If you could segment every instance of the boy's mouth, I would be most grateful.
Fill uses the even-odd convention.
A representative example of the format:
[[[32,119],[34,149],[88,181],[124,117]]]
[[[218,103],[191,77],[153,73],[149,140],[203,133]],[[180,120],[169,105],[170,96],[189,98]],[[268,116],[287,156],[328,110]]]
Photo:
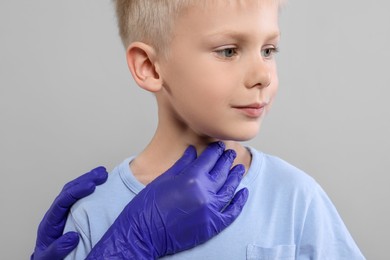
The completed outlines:
[[[264,113],[265,107],[268,104],[265,102],[261,103],[254,103],[246,105],[234,106],[232,107],[238,110],[242,113],[243,113],[247,116],[253,118],[257,118],[261,116]]]

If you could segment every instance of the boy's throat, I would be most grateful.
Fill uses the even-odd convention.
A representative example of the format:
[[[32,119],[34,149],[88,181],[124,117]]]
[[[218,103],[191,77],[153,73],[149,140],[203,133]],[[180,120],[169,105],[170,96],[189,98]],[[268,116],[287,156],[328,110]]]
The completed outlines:
[[[207,143],[194,143],[192,144],[182,140],[182,143],[178,140],[171,142],[166,139],[159,140],[159,138],[155,136],[149,144],[129,165],[131,171],[136,179],[143,184],[147,185],[160,175],[169,169],[183,154],[188,145],[194,145],[197,150],[199,156],[203,150],[207,147]],[[251,162],[251,153],[243,146],[239,143],[234,141],[225,141],[226,149],[231,149],[236,150],[237,156],[233,164],[233,166],[237,164],[243,164],[248,172]]]

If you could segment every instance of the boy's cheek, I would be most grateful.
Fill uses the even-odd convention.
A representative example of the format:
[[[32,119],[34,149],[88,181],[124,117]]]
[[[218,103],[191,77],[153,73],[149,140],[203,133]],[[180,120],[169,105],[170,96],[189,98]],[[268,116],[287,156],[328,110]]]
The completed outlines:
[[[266,114],[270,111],[274,102],[276,94],[276,89],[274,95],[273,94],[270,98],[270,100],[267,106],[266,107]]]
[[[267,114],[270,110],[276,97],[278,89],[278,85],[276,81],[276,84],[273,84],[270,86],[268,98],[269,98],[268,102],[269,102],[267,106],[266,107],[266,112]]]

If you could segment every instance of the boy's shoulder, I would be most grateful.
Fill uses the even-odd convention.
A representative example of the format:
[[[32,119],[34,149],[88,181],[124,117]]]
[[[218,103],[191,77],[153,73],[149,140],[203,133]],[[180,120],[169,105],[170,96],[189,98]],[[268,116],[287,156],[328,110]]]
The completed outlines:
[[[312,184],[316,181],[305,172],[290,163],[279,157],[271,154],[264,153],[254,148],[249,148],[253,158],[253,162],[258,165],[253,167],[260,169],[263,174],[270,175],[274,178],[283,178],[283,179],[287,178],[292,181],[301,182]]]
[[[131,180],[131,176],[129,164],[133,157],[130,157],[113,169],[109,174],[106,182],[96,187],[95,191],[90,195],[77,201],[71,208],[65,228],[65,232],[70,231],[77,231],[83,238],[84,242],[88,241],[95,245],[107,230],[109,226],[113,223],[123,209],[133,198],[138,192],[134,187],[141,186],[139,182],[134,184]]]
[[[307,194],[311,194],[316,191],[319,187],[318,183],[310,176],[305,172],[286,161],[274,155],[264,153],[253,148],[249,148],[253,158],[251,167],[249,170],[255,171],[255,176],[257,185],[263,185],[274,191],[279,190],[286,192],[291,191],[303,193]]]
[[[139,191],[133,187],[138,185],[133,183],[132,183],[130,175],[129,164],[133,157],[131,157],[126,159],[120,164],[115,167],[109,174],[106,182],[96,187],[95,191],[90,195],[81,199],[74,204],[71,209],[71,214],[75,217],[86,214],[90,215],[110,211],[110,209],[123,208],[125,202],[129,203],[129,198],[132,198]]]

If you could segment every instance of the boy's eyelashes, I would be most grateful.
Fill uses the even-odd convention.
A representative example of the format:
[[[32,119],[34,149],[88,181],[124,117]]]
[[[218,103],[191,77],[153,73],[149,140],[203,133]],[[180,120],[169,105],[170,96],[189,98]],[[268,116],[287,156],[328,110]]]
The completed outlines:
[[[272,58],[275,54],[279,52],[279,48],[274,46],[269,46],[271,47],[267,47],[261,50],[261,55],[265,58]]]
[[[237,52],[237,48],[235,47],[226,47],[222,49],[219,49],[215,50],[215,53],[219,56],[223,58],[231,58],[238,54]]]
[[[230,59],[238,55],[238,51],[239,51],[238,47],[224,47],[213,51],[220,57],[226,59]],[[279,48],[275,46],[271,45],[269,46],[267,46],[261,50],[261,56],[267,59],[269,59],[273,58],[274,55],[279,52]]]

